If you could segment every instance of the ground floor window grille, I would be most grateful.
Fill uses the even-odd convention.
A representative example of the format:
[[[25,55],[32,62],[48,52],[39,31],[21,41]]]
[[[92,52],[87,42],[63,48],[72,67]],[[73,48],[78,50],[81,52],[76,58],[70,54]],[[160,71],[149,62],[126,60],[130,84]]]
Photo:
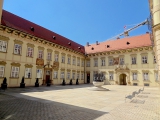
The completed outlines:
[[[32,74],[31,69],[32,68],[26,68],[25,71],[25,78],[31,78],[31,72]]]
[[[61,78],[64,79],[64,72],[61,72]]]
[[[82,72],[81,74],[81,80],[85,79],[84,78],[84,74]]]
[[[19,76],[19,67],[12,66],[11,77],[18,78]]]
[[[75,79],[75,73],[72,73],[72,79]]]
[[[137,73],[133,73],[132,76],[133,76],[133,80],[137,80]]]
[[[70,79],[70,72],[68,72],[67,75],[67,79]]]
[[[109,80],[114,80],[113,73],[109,73]]]
[[[148,73],[143,73],[143,77],[145,81],[146,79],[146,81],[150,79],[149,78]]]
[[[58,71],[54,71],[54,76],[53,74],[55,80],[56,79],[58,78]]]
[[[0,66],[0,77],[4,77],[4,66]]]
[[[37,78],[42,78],[42,69],[37,69]]]

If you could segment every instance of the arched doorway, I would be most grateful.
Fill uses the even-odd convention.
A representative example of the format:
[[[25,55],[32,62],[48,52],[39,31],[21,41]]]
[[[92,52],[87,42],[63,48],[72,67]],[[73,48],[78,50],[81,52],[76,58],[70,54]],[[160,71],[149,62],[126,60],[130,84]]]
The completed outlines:
[[[126,78],[126,74],[120,74],[119,77],[119,81],[120,85],[127,85]]]

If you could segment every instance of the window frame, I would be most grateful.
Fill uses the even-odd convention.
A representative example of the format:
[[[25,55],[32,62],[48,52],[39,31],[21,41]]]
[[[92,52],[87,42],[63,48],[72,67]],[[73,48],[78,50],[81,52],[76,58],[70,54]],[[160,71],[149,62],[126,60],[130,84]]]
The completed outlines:
[[[113,72],[109,72],[109,80],[112,81],[114,80],[114,73]]]
[[[53,79],[58,79],[58,71],[54,71],[53,74]]]
[[[43,59],[44,51],[45,50],[39,49],[38,52],[38,59]]]
[[[109,66],[113,66],[113,58],[109,58],[108,63]]]
[[[143,80],[145,81],[149,81],[149,73],[147,72],[143,72]],[[146,78],[147,78],[147,79],[146,80]]]
[[[135,56],[133,56],[132,58],[131,56],[132,65],[133,65],[137,64],[137,60]]]
[[[147,64],[148,62],[148,57],[145,55],[143,55],[142,58],[142,64]]]
[[[65,56],[63,55],[62,54],[61,63],[65,63]]]
[[[19,73],[20,73],[20,66],[11,66],[11,74],[10,75],[11,75],[11,78],[19,78]],[[16,73],[17,73],[17,76],[16,76]],[[13,71],[13,70],[15,70]],[[13,69],[14,68],[14,69]],[[18,70],[18,71],[17,71]]]
[[[94,67],[98,67],[98,59],[94,59]]]
[[[61,79],[64,79],[65,77],[65,72],[63,71],[61,71]]]
[[[22,44],[15,43],[14,46],[14,54],[17,55],[21,55],[22,53]],[[15,47],[18,46],[18,48]],[[19,52],[16,51],[20,50],[19,51]],[[20,48],[19,49],[19,47],[20,47]]]
[[[26,67],[25,70],[25,75],[24,75],[26,79],[31,79],[32,77],[32,68],[30,68]],[[26,69],[28,69],[30,72],[30,77],[26,75]],[[29,70],[29,69],[30,69],[31,70]],[[28,72],[28,74],[29,74],[29,73]],[[27,77],[26,78],[26,76],[27,76]]]
[[[6,53],[7,51],[8,45],[8,41],[0,40],[2,44],[0,51],[1,52]],[[6,47],[4,51],[4,46]],[[4,44],[5,42],[5,45]]]
[[[101,59],[101,66],[105,66],[105,59]]]
[[[138,80],[138,76],[137,72],[133,72],[132,75],[132,80]]]
[[[2,72],[2,75],[0,74],[0,78],[3,78],[4,77],[5,67],[4,65],[0,65],[0,73]],[[1,71],[1,69],[3,66],[3,70]]]

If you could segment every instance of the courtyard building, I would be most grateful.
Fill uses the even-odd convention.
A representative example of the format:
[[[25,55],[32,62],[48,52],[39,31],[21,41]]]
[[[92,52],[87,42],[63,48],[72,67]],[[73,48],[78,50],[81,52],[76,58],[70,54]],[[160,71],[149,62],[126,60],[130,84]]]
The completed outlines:
[[[94,44],[87,44],[85,47],[75,42],[36,24],[26,20],[9,12],[2,10],[2,16],[0,28],[0,84],[6,76],[9,87],[18,87],[20,84],[22,78],[24,75],[26,86],[34,86],[37,77],[39,79],[40,85],[45,85],[48,80],[51,80],[52,85],[57,85],[62,83],[64,78],[68,85],[71,79],[72,79],[74,85],[76,83],[76,79],[78,79],[80,84],[88,83],[92,83],[94,78],[94,74],[101,72],[105,75],[105,84],[120,85],[158,86],[158,70],[156,67],[156,59],[151,42],[150,38],[150,34],[148,32],[142,35],[107,41]]]

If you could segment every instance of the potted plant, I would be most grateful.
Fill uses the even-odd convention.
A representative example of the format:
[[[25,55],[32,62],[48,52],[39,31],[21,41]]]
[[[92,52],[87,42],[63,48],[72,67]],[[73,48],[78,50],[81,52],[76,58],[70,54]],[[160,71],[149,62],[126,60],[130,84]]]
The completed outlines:
[[[39,87],[39,80],[40,79],[36,78],[35,87]]]
[[[62,85],[64,85],[62,86],[66,85],[65,79],[63,79]]]
[[[78,85],[79,84],[78,79],[77,77],[76,81],[76,85]]]
[[[5,77],[2,84],[1,85],[1,89],[5,90],[6,88],[7,90],[7,81],[6,77]]]
[[[72,85],[72,79],[71,79],[69,84]]]
[[[104,85],[104,81],[105,77],[104,77],[103,73],[98,73],[94,75],[93,85],[97,87],[102,87],[100,86]]]
[[[20,88],[25,88],[24,77],[23,75],[20,85]]]

